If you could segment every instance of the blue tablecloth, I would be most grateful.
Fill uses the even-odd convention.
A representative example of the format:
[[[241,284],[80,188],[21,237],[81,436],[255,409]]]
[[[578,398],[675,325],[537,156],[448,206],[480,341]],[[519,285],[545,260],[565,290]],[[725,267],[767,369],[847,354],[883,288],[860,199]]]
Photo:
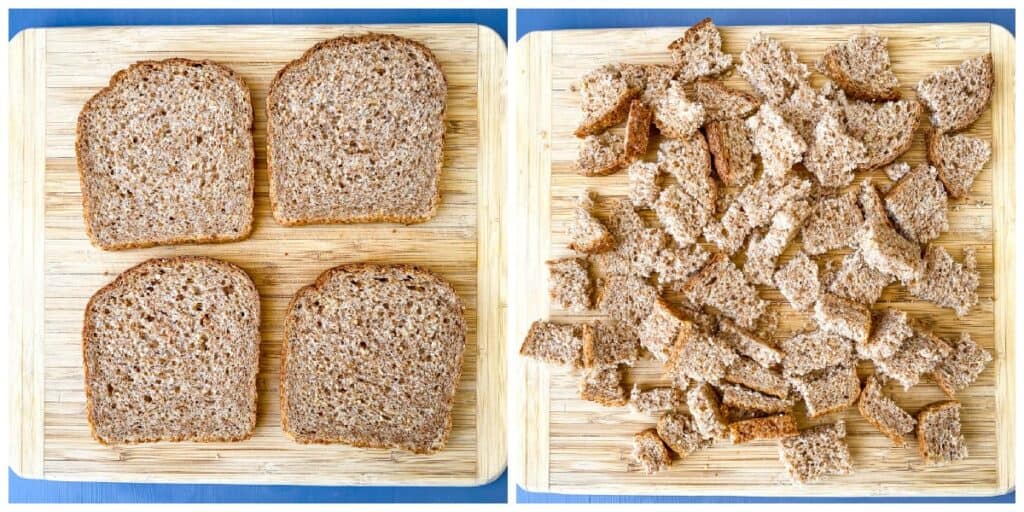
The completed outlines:
[[[1015,34],[1014,9],[970,10],[950,10],[938,9],[916,10],[907,9],[893,10],[869,9],[819,10],[756,9],[750,10],[707,9],[517,9],[517,40],[534,31],[589,28],[613,28],[667,26],[689,26],[710,15],[718,25],[797,25],[830,24],[895,23],[981,22],[998,24]],[[886,502],[919,503],[956,502],[1015,503],[1015,492],[993,497],[952,498],[948,497],[880,498],[807,498],[775,497],[695,496],[660,496],[574,495],[529,492],[517,486],[516,498],[518,503],[777,503],[781,502],[802,503],[869,503]]]
[[[425,503],[507,503],[507,474],[503,474],[492,483],[477,487],[376,487],[239,485],[136,484],[60,482],[24,479],[9,470],[9,501],[18,503],[35,502],[102,502],[225,503],[262,503],[310,502]],[[491,27],[507,42],[507,11],[503,9],[458,10],[438,9],[358,9],[354,10],[224,9],[199,10],[195,9],[11,9],[9,16],[9,39],[25,28],[42,27],[133,25],[304,24],[447,23],[474,23]]]

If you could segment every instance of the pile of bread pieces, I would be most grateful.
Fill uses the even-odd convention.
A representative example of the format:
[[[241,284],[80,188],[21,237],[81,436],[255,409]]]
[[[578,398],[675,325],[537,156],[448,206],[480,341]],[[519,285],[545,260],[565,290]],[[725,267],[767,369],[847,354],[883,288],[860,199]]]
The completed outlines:
[[[580,255],[549,261],[551,305],[572,314],[598,310],[606,319],[566,323],[538,320],[530,327],[520,354],[580,371],[579,396],[606,406],[625,406],[656,419],[656,426],[635,434],[633,456],[640,469],[651,475],[714,443],[776,440],[781,462],[795,484],[852,472],[844,420],[827,418],[856,404],[862,418],[900,447],[915,432],[920,456],[929,464],[949,463],[968,457],[956,395],[974,382],[993,358],[966,333],[954,340],[938,338],[922,321],[894,308],[871,309],[887,285],[898,282],[913,296],[965,316],[978,301],[979,276],[973,251],[966,249],[960,262],[934,240],[947,230],[949,199],[965,197],[992,152],[989,142],[962,134],[987,108],[993,88],[992,55],[982,55],[933,73],[917,83],[916,98],[906,98],[892,69],[885,37],[865,33],[828,47],[815,67],[828,79],[821,88],[811,85],[811,72],[795,53],[767,34],[755,34],[737,60],[722,51],[722,36],[711,20],[705,18],[668,47],[673,64],[610,64],[596,68],[575,83],[583,116],[575,133],[581,140],[575,169],[584,176],[602,176],[626,170],[630,196],[604,200],[603,216],[594,193],[581,190],[567,234],[568,248]],[[777,322],[757,286],[775,287],[793,309],[811,315],[815,327],[776,343],[772,341]],[[889,381],[907,390],[919,384],[928,375],[950,398],[910,414],[885,393]],[[626,371],[641,357],[659,360],[671,386],[625,390]],[[928,163],[912,167],[897,159],[908,150],[925,110],[929,111]],[[719,78],[735,67],[756,93],[728,88]],[[857,174],[882,168],[893,183],[854,182]],[[824,254],[849,249],[840,264],[818,269]],[[799,400],[812,426],[801,430],[796,413]],[[875,371],[862,380],[856,367],[868,360]],[[800,235],[801,250],[785,252]]]
[[[438,61],[428,48],[414,41],[385,33],[341,37],[320,43],[276,73],[267,95],[270,198],[274,217],[281,224],[372,222],[425,222],[435,215],[439,203],[447,85]],[[353,263],[326,270],[315,282],[296,291],[285,315],[279,386],[282,430],[299,443],[336,443],[433,453],[445,447],[452,427],[452,411],[468,332],[463,303],[450,283],[430,271],[408,265]],[[87,413],[94,437],[105,444],[163,441],[238,441],[250,437],[256,428],[260,355],[260,292],[244,269],[219,259],[191,255],[149,259],[127,270],[93,296],[85,309],[83,337]],[[254,186],[253,108],[249,89],[239,76],[221,63],[175,59],[139,62],[113,76],[109,86],[87,101],[79,117],[77,147],[86,229],[93,243],[106,251],[172,244],[237,241],[248,237],[253,228]]]

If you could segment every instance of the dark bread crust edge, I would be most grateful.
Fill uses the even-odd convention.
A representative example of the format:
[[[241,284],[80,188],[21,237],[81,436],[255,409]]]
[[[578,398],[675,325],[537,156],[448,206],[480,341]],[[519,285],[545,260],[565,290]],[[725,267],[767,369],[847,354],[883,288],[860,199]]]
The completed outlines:
[[[277,71],[269,86],[265,102],[267,115],[266,136],[268,185],[272,216],[280,224],[286,226],[295,226],[317,224],[395,223],[408,225],[425,222],[435,217],[439,209],[441,201],[440,185],[444,163],[445,141],[447,134],[446,123],[448,103],[448,87],[447,78],[436,56],[426,45],[411,39],[392,34],[368,32],[360,35],[348,35],[322,41],[307,50],[298,58],[293,60]],[[273,100],[277,88],[282,77],[296,67],[304,64],[315,54],[324,49],[359,44],[378,40],[391,41],[407,45],[423,53],[439,72],[445,91],[441,115],[442,136],[440,143],[441,156],[436,164],[435,185],[435,192],[428,211],[421,215],[357,215],[341,217],[323,217],[287,218],[280,211],[276,195],[273,158],[274,125],[273,120],[277,111],[274,107]]]
[[[253,399],[253,408],[250,417],[251,427],[245,435],[233,438],[212,436],[186,437],[187,436],[156,437],[113,443],[97,434],[93,411],[93,403],[91,395],[89,364],[87,364],[86,351],[90,339],[86,336],[87,328],[92,322],[92,314],[94,303],[101,295],[111,292],[121,285],[124,280],[143,268],[151,265],[172,264],[180,262],[202,262],[219,267],[227,272],[234,273],[245,277],[249,285],[257,319],[261,318],[261,310],[260,295],[251,277],[244,269],[232,263],[212,257],[187,255],[167,257],[150,258],[123,271],[112,281],[93,294],[86,305],[82,330],[82,351],[84,375],[84,384],[86,399],[86,414],[92,437],[103,445],[120,444],[135,444],[161,441],[178,442],[183,441],[206,442],[238,442],[251,438],[255,430],[259,398],[257,385],[259,368],[261,337],[258,323],[256,335],[256,366],[252,378],[251,390]]]
[[[854,80],[839,63],[837,53],[841,43],[828,47],[822,58],[822,73],[832,80],[848,95],[854,99],[876,102],[898,100],[902,95],[897,85],[887,89],[880,89]]]
[[[734,97],[738,96],[755,105],[753,109],[744,114],[734,117],[737,119],[744,119],[748,117],[758,110],[764,101],[756,94],[743,90],[731,88],[727,86],[719,79],[702,76],[697,79],[694,83],[695,86],[702,86],[712,88],[718,93],[722,95]],[[724,118],[719,118],[712,121],[720,121]]]
[[[865,396],[868,392],[869,387],[875,387],[880,395],[882,394],[881,384],[877,380],[873,374],[866,379],[861,391],[857,398],[858,411],[863,418],[885,436],[889,437],[896,447],[901,447],[905,446],[905,439],[903,435],[890,429],[885,425],[868,414],[865,409]]]
[[[632,100],[629,107],[624,140],[624,152],[622,156],[621,165],[625,166],[644,155],[648,147],[650,131],[653,115],[652,109],[639,100]]]
[[[466,325],[464,303],[451,284],[437,273],[415,265],[399,264],[352,263],[337,266],[322,272],[313,283],[300,288],[289,302],[283,331],[280,357],[279,398],[282,431],[294,441],[303,444],[346,444],[360,448],[396,448],[406,450],[416,454],[427,455],[437,453],[446,447],[452,428],[452,409],[448,414],[440,442],[437,447],[433,449],[349,440],[341,437],[311,439],[298,436],[289,429],[287,403],[287,360],[289,352],[289,340],[294,329],[295,318],[291,313],[297,301],[302,295],[317,291],[337,274],[344,273],[355,273],[379,270],[394,270],[411,273],[434,280],[448,290],[455,299],[463,332],[463,349],[459,355],[458,363],[454,369],[456,386],[449,400],[449,406],[453,409],[457,386],[461,378],[468,329]]]
[[[231,68],[212,60],[195,60],[183,58],[170,58],[158,61],[150,60],[139,61],[124,69],[119,70],[111,78],[108,85],[93,95],[84,105],[77,118],[75,142],[76,164],[79,174],[82,197],[83,217],[87,235],[93,245],[104,250],[118,250],[153,247],[159,245],[173,245],[193,243],[221,243],[238,241],[246,239],[252,234],[255,211],[254,195],[255,175],[255,142],[252,134],[254,126],[254,111],[251,92],[244,80]],[[250,140],[249,170],[252,176],[248,194],[249,221],[247,227],[236,235],[193,237],[187,236],[162,240],[153,239],[119,244],[103,245],[96,236],[89,221],[89,199],[87,191],[85,171],[81,157],[82,151],[83,125],[85,114],[94,108],[93,103],[110,92],[118,83],[127,78],[129,71],[136,67],[148,65],[166,65],[168,64],[201,64],[212,68],[225,74],[228,79],[235,81],[244,92],[249,109],[247,129]]]

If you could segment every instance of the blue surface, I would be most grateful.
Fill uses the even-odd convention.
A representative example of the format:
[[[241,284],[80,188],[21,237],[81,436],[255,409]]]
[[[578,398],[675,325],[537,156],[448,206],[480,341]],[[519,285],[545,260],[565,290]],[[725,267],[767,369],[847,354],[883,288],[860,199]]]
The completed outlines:
[[[245,485],[129,484],[64,482],[23,479],[9,469],[9,502],[17,503],[60,502],[115,503],[149,502],[188,503],[277,503],[300,502],[397,503],[506,503],[508,499],[507,472],[487,485],[475,487],[370,487]],[[503,9],[457,10],[381,9],[331,10],[246,9],[177,10],[166,9],[11,9],[9,16],[9,39],[25,28],[45,27],[132,25],[289,24],[460,23],[475,23],[490,27],[507,42],[507,11]]]
[[[1013,9],[929,9],[925,10],[905,9],[884,10],[874,9],[813,10],[809,9],[755,9],[749,10],[713,9],[517,9],[517,40],[534,31],[591,28],[615,28],[669,26],[689,26],[706,17],[711,16],[717,25],[797,25],[828,24],[985,22],[1000,25],[1015,35],[1015,13]],[[516,493],[518,503],[869,503],[1015,503],[1015,492],[989,497],[891,497],[869,498],[859,497],[841,498],[749,497],[725,496],[656,496],[596,495],[571,495],[529,492],[517,486]]]

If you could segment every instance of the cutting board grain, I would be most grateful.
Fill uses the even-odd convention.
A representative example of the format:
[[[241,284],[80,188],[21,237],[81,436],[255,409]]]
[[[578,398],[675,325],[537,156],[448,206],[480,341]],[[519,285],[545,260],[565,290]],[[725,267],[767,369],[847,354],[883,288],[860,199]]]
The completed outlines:
[[[516,356],[514,368],[517,400],[512,453],[519,483],[532,491],[597,494],[827,495],[988,495],[1006,492],[1014,482],[1013,261],[1014,114],[1013,109],[1014,45],[1012,36],[1000,27],[983,24],[928,25],[722,27],[726,51],[737,57],[756,31],[766,31],[799,53],[802,61],[811,65],[827,46],[867,29],[888,37],[894,67],[906,96],[914,96],[913,85],[927,73],[989,51],[993,52],[997,82],[991,107],[968,132],[991,140],[995,155],[977,179],[971,196],[955,203],[950,213],[950,230],[937,241],[959,258],[962,247],[976,247],[981,273],[980,304],[961,320],[948,311],[912,298],[902,286],[889,286],[877,307],[894,306],[935,324],[938,334],[950,338],[964,329],[994,354],[996,360],[962,396],[964,428],[971,455],[964,463],[942,468],[925,468],[912,448],[894,448],[852,409],[845,411],[855,474],[801,487],[789,485],[774,442],[757,442],[740,447],[723,444],[698,453],[655,476],[644,476],[631,461],[631,435],[654,424],[654,419],[578,399],[578,375]],[[569,84],[594,67],[612,62],[671,63],[665,47],[686,29],[668,28],[558,31],[532,33],[518,43],[517,163],[511,244],[518,249],[510,261],[511,283],[510,353],[514,354],[533,320],[547,318],[566,322],[587,319],[549,306],[544,260],[569,254],[565,230],[571,219],[573,198],[586,186],[604,197],[626,195],[628,188],[625,172],[602,178],[585,178],[571,171],[578,144],[572,132],[579,117],[576,97],[568,90]],[[761,294],[781,316],[776,341],[809,323],[808,316],[793,312],[776,291],[763,289]],[[898,402],[912,412],[944,396],[930,380],[906,392],[888,387]],[[627,383],[662,384],[660,365],[648,359],[632,369]],[[904,159],[912,164],[924,161],[924,136],[920,131]],[[726,79],[729,85],[751,90],[736,73]],[[825,79],[815,72],[814,83],[819,86]],[[881,171],[868,174],[885,182]]]
[[[505,468],[505,262],[500,193],[505,183],[505,46],[493,30],[475,25],[377,25],[369,26],[226,26],[45,29],[22,32],[10,43],[11,127],[10,185],[11,239],[11,368],[12,467],[21,476],[47,479],[235,483],[472,485],[490,481]],[[394,33],[423,42],[437,55],[449,84],[446,146],[440,211],[436,218],[422,225],[347,225],[284,227],[273,221],[269,208],[265,145],[265,97],[274,72],[322,39],[369,31]],[[414,263],[430,268],[451,281],[467,306],[469,333],[461,382],[456,394],[453,432],[446,449],[431,457],[395,451],[292,443],[281,431],[278,398],[279,352],[284,311],[294,292],[332,266],[359,261]],[[216,245],[192,245],[107,253],[90,245],[83,228],[80,191],[73,144],[77,114],[86,100],[107,83],[112,74],[138,60],[174,57],[217,60],[237,71],[251,88],[255,111],[256,181],[255,229],[247,241]],[[93,441],[85,417],[80,334],[84,307],[90,295],[128,267],[151,257],[182,254],[208,255],[234,262],[249,272],[261,293],[263,316],[257,431],[252,439],[240,443],[165,443],[111,447]]]

